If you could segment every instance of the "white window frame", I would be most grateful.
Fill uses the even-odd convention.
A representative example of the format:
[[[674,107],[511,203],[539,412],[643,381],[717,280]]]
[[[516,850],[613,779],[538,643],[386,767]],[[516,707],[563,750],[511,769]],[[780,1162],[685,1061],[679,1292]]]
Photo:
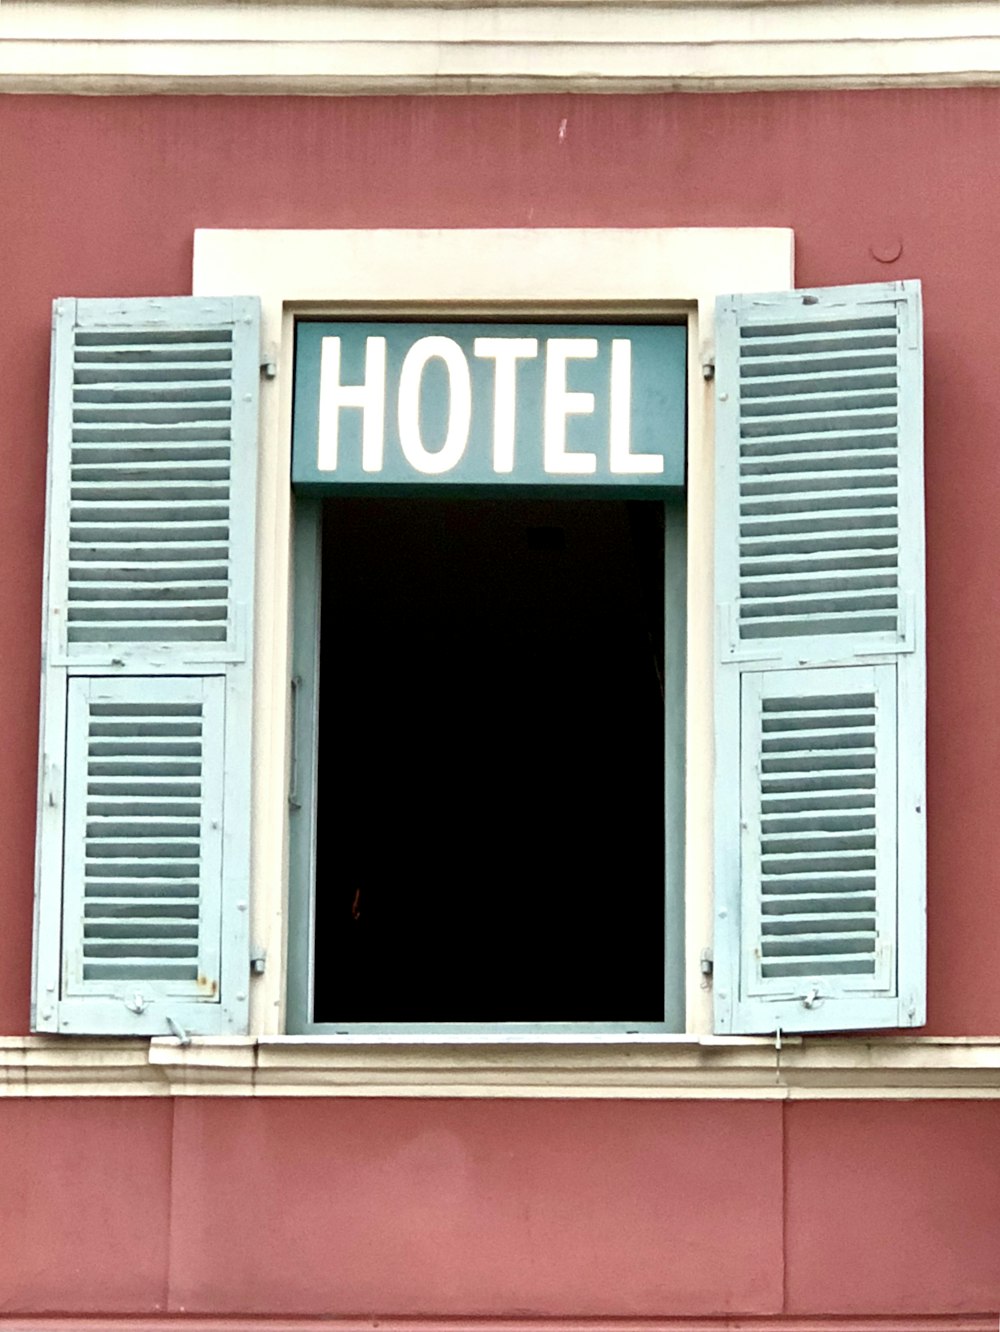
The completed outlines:
[[[292,501],[290,471],[294,319],[301,314],[358,317],[443,319],[463,315],[536,319],[559,317],[633,319],[684,314],[688,325],[688,530],[685,875],[685,966],[686,1036],[704,1036],[712,1032],[712,1006],[701,963],[712,938],[713,620],[713,309],[718,294],[787,290],[794,286],[792,231],[783,228],[362,230],[355,231],[199,230],[194,235],[193,295],[260,295],[264,311],[254,663],[252,939],[268,963],[251,988],[250,1027],[252,1037],[276,1037],[284,1032],[288,851],[288,784],[291,743],[290,713]]]

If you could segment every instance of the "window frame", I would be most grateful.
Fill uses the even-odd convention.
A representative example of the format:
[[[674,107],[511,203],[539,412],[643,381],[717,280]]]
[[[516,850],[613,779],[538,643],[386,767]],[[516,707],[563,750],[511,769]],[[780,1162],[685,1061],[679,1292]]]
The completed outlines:
[[[292,748],[291,670],[293,502],[290,483],[294,326],[296,316],[427,318],[646,320],[683,315],[688,325],[688,451],[687,694],[685,708],[685,1000],[687,1037],[712,1033],[711,993],[701,966],[712,939],[713,633],[713,313],[715,297],[732,292],[788,290],[794,286],[792,231],[783,228],[600,229],[596,230],[196,231],[193,286],[194,295],[259,294],[263,308],[260,486],[257,522],[251,926],[255,957],[271,959],[250,990],[250,1031],[257,1038],[284,1034],[287,997],[289,816],[288,795]],[[485,1041],[545,1038],[527,1034],[480,1037]]]

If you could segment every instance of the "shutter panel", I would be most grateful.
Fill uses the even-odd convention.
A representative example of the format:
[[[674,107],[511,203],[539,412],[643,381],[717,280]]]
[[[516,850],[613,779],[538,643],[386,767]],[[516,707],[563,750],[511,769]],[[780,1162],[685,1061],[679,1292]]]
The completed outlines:
[[[925,1013],[924,640],[922,373],[919,283],[906,283],[722,298],[717,311],[716,588],[717,592],[715,1028],[721,1032],[797,1032],[920,1025]]]
[[[254,299],[165,298],[156,300],[59,300],[54,311],[47,515],[33,1029],[43,1031],[126,1034],[243,1032],[247,1019],[252,627],[260,304]]]

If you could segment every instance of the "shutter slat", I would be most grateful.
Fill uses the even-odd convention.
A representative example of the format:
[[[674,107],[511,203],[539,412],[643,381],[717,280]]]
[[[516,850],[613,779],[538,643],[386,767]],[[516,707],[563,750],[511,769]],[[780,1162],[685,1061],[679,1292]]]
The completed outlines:
[[[861,429],[843,427],[835,432],[805,430],[798,434],[785,431],[769,436],[741,437],[739,447],[739,455],[742,461],[773,458],[783,459],[792,457],[850,452],[862,457],[897,451],[898,431],[891,427],[869,427]]]

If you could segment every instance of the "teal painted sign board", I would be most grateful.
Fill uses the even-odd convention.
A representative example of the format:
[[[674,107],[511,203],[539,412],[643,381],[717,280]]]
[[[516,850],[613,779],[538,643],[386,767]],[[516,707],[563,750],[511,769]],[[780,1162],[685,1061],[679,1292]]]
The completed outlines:
[[[313,494],[345,491],[400,492],[427,485],[479,492],[503,485],[548,492],[554,485],[577,492],[619,490],[636,496],[684,486],[686,329],[683,325],[300,322],[296,334],[292,481]]]

